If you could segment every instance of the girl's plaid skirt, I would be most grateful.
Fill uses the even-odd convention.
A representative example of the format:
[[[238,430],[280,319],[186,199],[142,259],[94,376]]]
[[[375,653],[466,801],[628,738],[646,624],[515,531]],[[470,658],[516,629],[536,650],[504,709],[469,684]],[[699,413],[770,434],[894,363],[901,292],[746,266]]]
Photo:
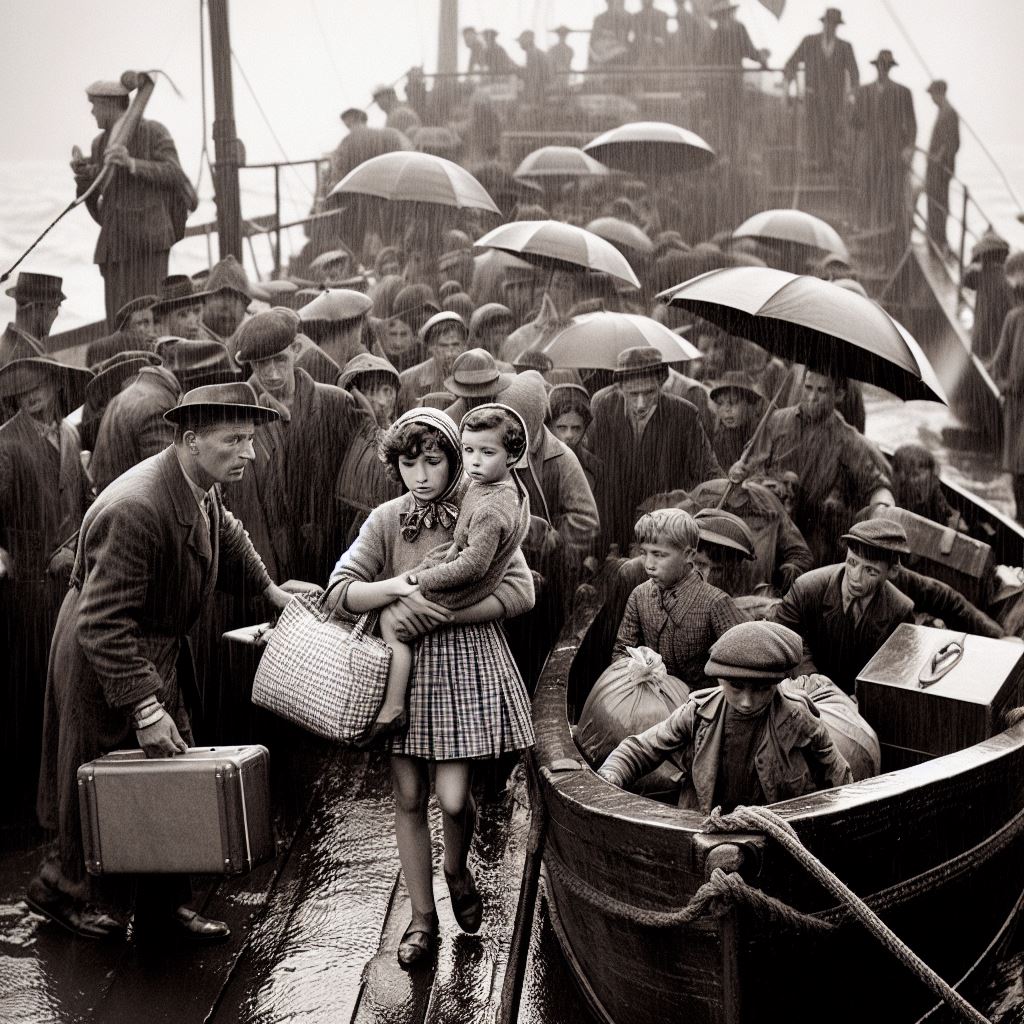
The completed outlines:
[[[492,758],[531,746],[534,741],[530,700],[500,627],[494,622],[444,627],[424,636],[417,644],[408,690],[408,727],[405,733],[390,740],[388,750],[393,754],[437,760]]]

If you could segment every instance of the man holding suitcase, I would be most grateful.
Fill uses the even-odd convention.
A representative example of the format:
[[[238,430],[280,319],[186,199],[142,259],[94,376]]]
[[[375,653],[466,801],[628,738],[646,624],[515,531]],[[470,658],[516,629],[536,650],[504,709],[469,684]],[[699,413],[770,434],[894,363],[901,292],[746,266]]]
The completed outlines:
[[[105,489],[86,515],[78,537],[75,565],[53,638],[48,671],[38,812],[43,826],[57,830],[59,858],[48,859],[28,887],[28,905],[82,937],[102,938],[123,929],[123,924],[87,904],[77,777],[78,766],[109,751],[137,744],[150,757],[173,756],[192,743],[188,706],[198,698],[188,635],[205,611],[221,571],[237,570],[250,588],[280,610],[290,597],[272,582],[242,526],[222,504],[217,484],[240,480],[252,458],[255,426],[277,419],[279,413],[259,406],[253,388],[242,382],[195,388],[164,416],[174,425],[174,444],[129,470]],[[135,910],[136,934],[178,933],[206,941],[227,938],[227,925],[202,918],[185,905],[192,895],[186,876],[139,876]]]

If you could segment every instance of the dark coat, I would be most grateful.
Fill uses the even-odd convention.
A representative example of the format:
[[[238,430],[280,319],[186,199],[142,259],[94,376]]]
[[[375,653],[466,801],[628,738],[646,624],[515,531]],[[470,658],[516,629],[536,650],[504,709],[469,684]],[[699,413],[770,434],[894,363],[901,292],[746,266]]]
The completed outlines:
[[[176,405],[181,391],[179,383],[171,372],[161,367],[147,367],[142,369],[136,379],[110,400],[101,419],[89,468],[97,490],[101,491],[111,482],[133,466],[165,449],[173,440],[173,426],[163,418],[165,413]]]
[[[1020,444],[1024,432],[1024,305],[1010,310],[1003,321],[998,345],[991,366],[992,375],[1003,396],[1003,436],[1002,469],[1014,475],[1024,474],[1024,445]]]
[[[323,583],[339,553],[344,550],[349,517],[335,497],[340,469],[348,450],[372,424],[368,413],[346,390],[318,383],[298,368],[290,421],[280,420],[257,429],[255,443],[256,460],[240,481],[224,486],[224,500],[245,526],[257,550],[279,579],[300,579]]]
[[[0,546],[8,552],[14,564],[13,580],[42,580],[53,552],[78,530],[89,499],[89,485],[81,463],[81,454],[77,434],[65,420],[60,423],[60,453],[43,438],[27,414],[20,412],[0,427]]]
[[[1002,337],[1005,321],[1014,304],[1013,292],[1006,280],[1003,266],[1000,262],[984,263],[978,276],[974,309],[974,320],[971,336],[972,353],[981,360],[995,359],[995,353]],[[1021,388],[1017,381],[1021,379],[1013,375],[1012,367],[1000,365],[1001,376],[1007,384],[1015,388]]]
[[[853,694],[857,675],[901,622],[912,622],[913,602],[888,581],[882,585],[856,624],[843,608],[841,582],[845,567],[840,563],[816,569],[799,577],[772,613],[773,620],[796,631],[804,639],[805,659],[800,672],[817,671],[827,676],[846,693]]]
[[[101,494],[86,515],[80,531],[71,587],[62,606],[53,640],[47,683],[43,758],[39,798],[39,817],[45,827],[59,829],[62,871],[73,880],[83,875],[76,775],[78,766],[112,749],[135,744],[129,709],[142,699],[155,693],[175,718],[186,739],[191,735],[184,697],[194,696],[194,670],[187,637],[207,607],[221,571],[228,567],[240,572],[255,592],[272,583],[242,526],[216,498],[209,529],[172,446],[125,473]]]
[[[893,585],[913,601],[915,613],[923,613],[941,620],[947,629],[960,630],[973,634],[999,639],[1007,635],[999,624],[965,598],[954,588],[929,576],[915,572],[901,565],[896,570],[891,579]]]
[[[627,737],[609,756],[598,773],[620,787],[628,786],[666,760],[682,771],[679,806],[708,814],[713,808],[721,758],[725,702],[721,687],[697,692],[666,719],[637,736]],[[848,764],[832,742],[829,733],[812,701],[803,695],[776,689],[767,713],[766,725],[755,755],[756,774],[768,804],[854,781]]]
[[[846,40],[835,38],[831,55],[826,54],[822,46],[824,33],[806,35],[783,67],[788,78],[794,76],[798,65],[803,64],[805,72],[805,84],[808,106],[818,109],[826,109],[837,115],[841,112],[848,82],[850,89],[856,90],[859,86],[859,73],[852,45]]]
[[[182,202],[184,177],[173,140],[164,125],[154,121],[140,120],[127,146],[129,155],[136,160],[136,172],[133,176],[127,168],[116,167],[110,182],[100,194],[95,193],[85,202],[90,213],[101,228],[93,262],[103,264],[131,260],[140,253],[167,251],[182,236],[175,224],[174,204]],[[93,140],[88,173],[76,179],[80,196],[102,168],[108,135],[105,130]]]
[[[606,543],[618,543],[624,553],[632,542],[637,507],[650,495],[679,488],[691,489],[699,483],[723,475],[696,408],[684,399],[662,393],[655,412],[638,442],[627,418],[621,393],[616,388],[600,401],[591,402],[594,418],[589,434],[592,451],[604,464],[603,480],[599,481],[597,499],[603,537]]]

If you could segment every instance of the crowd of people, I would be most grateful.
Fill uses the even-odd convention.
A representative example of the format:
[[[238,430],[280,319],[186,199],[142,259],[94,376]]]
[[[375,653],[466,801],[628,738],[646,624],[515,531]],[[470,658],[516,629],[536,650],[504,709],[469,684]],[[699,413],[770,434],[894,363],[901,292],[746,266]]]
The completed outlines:
[[[850,780],[850,769],[815,720],[810,702],[777,687],[784,676],[826,674],[843,693],[899,623],[915,618],[995,637],[1004,629],[950,587],[900,564],[912,553],[900,524],[879,514],[896,505],[958,531],[972,526],[944,501],[930,453],[908,446],[890,462],[866,436],[860,384],[795,364],[653,300],[656,291],[717,267],[772,264],[782,257],[769,245],[731,239],[730,224],[686,237],[643,183],[617,180],[593,192],[523,192],[490,153],[496,199],[518,220],[619,218],[649,239],[638,291],[591,270],[551,272],[504,253],[473,251],[481,215],[455,210],[434,231],[412,222],[386,238],[367,220],[339,220],[360,233],[314,238],[291,274],[256,284],[232,256],[191,277],[166,272],[187,195],[167,130],[145,119],[126,146],[106,147],[106,134],[128,97],[120,83],[97,82],[87,90],[102,134],[72,169],[80,190],[106,165],[116,168],[101,202],[94,203],[110,333],[88,345],[85,370],[59,361],[45,345],[64,295],[59,277],[22,272],[11,290],[18,312],[0,339],[0,603],[3,675],[14,700],[5,721],[5,752],[41,761],[37,811],[59,842],[30,885],[31,905],[82,936],[122,933],[122,908],[86,886],[75,778],[77,765],[132,742],[153,756],[174,754],[193,742],[191,713],[219,686],[221,633],[262,619],[308,585],[330,586],[331,609],[342,618],[380,609],[380,632],[394,650],[387,700],[372,737],[392,758],[398,845],[414,912],[397,954],[407,967],[429,958],[438,940],[426,807],[432,783],[443,812],[446,875],[459,925],[478,930],[482,909],[468,861],[476,818],[471,768],[532,745],[529,692],[579,584],[616,561],[604,610],[610,658],[642,644],[658,652],[671,673],[694,690],[716,684],[651,731],[629,739],[599,769],[607,780],[625,786],[668,757],[686,769],[688,807],[769,801]],[[822,35],[805,38],[785,68],[806,67],[812,159],[827,166],[838,148],[836,114],[855,89],[854,123],[901,126],[878,135],[898,158],[916,132],[912,109],[888,78],[892,53],[878,54],[879,81],[859,88],[852,48],[834,35],[842,14],[829,8]],[[633,15],[611,1],[590,34],[590,64],[765,61],[725,2],[710,8],[718,26],[680,1],[674,29],[649,0]],[[976,335],[1007,395],[1007,417],[1019,416],[1024,286],[1020,257],[990,238],[978,247]],[[689,337],[703,358],[670,365],[655,347],[623,348],[613,369],[554,366],[543,345],[576,316],[601,311],[640,312]],[[524,75],[527,104],[545,97],[548,77],[573,67],[564,27],[546,55],[529,32],[519,38],[526,64],[517,70],[491,31],[464,30],[473,71]],[[148,879],[139,882],[135,923],[222,939],[228,929],[189,910],[186,880]],[[427,113],[418,82],[403,104],[391,86],[375,91],[389,127],[371,130],[355,107],[343,115],[352,132],[389,131],[415,138]],[[854,265],[808,252],[798,268],[863,293]],[[947,171],[955,154],[955,119],[937,82],[936,158]],[[700,730],[720,728],[719,761],[701,754]],[[1015,429],[1006,433],[1017,495],[1023,495]],[[801,772],[781,771],[799,753]]]

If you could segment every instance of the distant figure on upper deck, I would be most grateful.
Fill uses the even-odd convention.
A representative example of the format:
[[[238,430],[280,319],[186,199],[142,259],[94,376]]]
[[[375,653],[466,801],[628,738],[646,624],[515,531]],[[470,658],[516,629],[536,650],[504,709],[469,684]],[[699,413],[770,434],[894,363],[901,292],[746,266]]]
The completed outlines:
[[[675,31],[669,34],[666,43],[666,64],[675,67],[691,67],[698,64],[707,46],[711,28],[701,12],[687,8],[688,0],[676,0]]]
[[[623,0],[607,0],[607,10],[599,14],[595,17],[591,31],[588,52],[589,59],[588,64],[589,68],[596,69],[628,63],[631,53],[629,42],[633,23],[633,16],[626,11]]]
[[[141,119],[125,143],[108,145],[109,133],[129,105],[129,90],[119,81],[96,81],[85,90],[101,133],[94,138],[88,160],[75,148],[71,166],[79,196],[85,192],[108,165],[115,169],[103,188],[89,196],[85,205],[100,228],[94,259],[104,279],[108,330],[114,331],[116,312],[128,301],[141,295],[154,293],[167,272],[170,247],[183,236],[186,216],[194,204],[194,194],[181,168],[173,139],[162,123]]]
[[[469,51],[469,61],[466,73],[470,75],[486,69],[486,44],[473,26],[467,26],[462,29],[463,41]]]
[[[889,71],[897,64],[890,50],[884,48],[872,62],[878,71],[876,81],[860,86],[855,97],[854,124],[861,132],[862,185],[865,208],[866,226],[879,229],[889,228],[894,232],[889,249],[891,255],[897,256],[903,252],[909,236],[910,223],[908,211],[907,174],[913,155],[917,132],[917,126],[911,90],[891,80]]]
[[[530,105],[539,106],[544,103],[551,80],[551,68],[546,54],[537,47],[534,33],[528,30],[521,33],[516,41],[522,49],[525,60],[523,67],[518,70],[523,83],[523,103]]]
[[[571,30],[566,25],[561,25],[551,31],[558,37],[558,42],[548,49],[546,53],[551,70],[556,75],[566,74],[572,70],[572,63],[575,55],[572,47],[568,45],[566,39]],[[561,84],[565,84],[563,80]]]
[[[507,52],[497,41],[498,32],[493,29],[485,29],[482,33],[485,45],[485,68],[493,75],[511,75],[515,74],[517,67]]]
[[[946,230],[949,204],[949,185],[955,171],[956,156],[960,147],[959,116],[947,98],[947,83],[943,80],[935,80],[928,86],[928,91],[937,108],[937,114],[931,133],[928,151],[928,164],[926,173],[927,213],[928,234],[943,255],[949,252]]]
[[[373,91],[372,96],[374,101],[386,115],[386,127],[399,131],[406,135],[411,131],[421,126],[420,117],[412,107],[400,101],[393,86],[386,85],[378,85]]]
[[[804,65],[809,158],[812,164],[831,171],[836,165],[837,155],[844,140],[848,97],[859,87],[859,73],[852,45],[836,36],[837,27],[844,23],[840,9],[829,7],[822,16],[823,30],[819,33],[805,36],[784,66],[783,73],[787,84],[795,78],[798,65]]]
[[[668,15],[654,6],[654,0],[641,0],[641,9],[632,16],[632,36],[636,64],[663,64],[668,36]]]

